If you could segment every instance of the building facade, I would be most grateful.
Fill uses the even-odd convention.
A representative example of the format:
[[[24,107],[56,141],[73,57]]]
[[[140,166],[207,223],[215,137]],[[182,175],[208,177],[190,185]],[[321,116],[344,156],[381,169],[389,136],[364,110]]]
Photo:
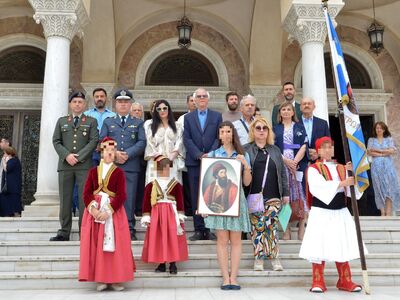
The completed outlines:
[[[254,93],[264,115],[269,117],[274,104],[279,102],[281,83],[288,81],[296,82],[298,101],[304,95],[313,97],[317,104],[316,115],[330,120],[331,132],[337,132],[338,127],[336,98],[331,73],[325,23],[319,0],[186,0],[186,16],[193,22],[192,41],[189,49],[183,50],[178,47],[177,23],[183,15],[183,0],[13,0],[0,0],[0,135],[10,138],[17,149],[23,163],[24,201],[27,205],[36,199],[25,211],[32,215],[57,215],[58,189],[56,170],[57,157],[51,142],[51,136],[57,119],[68,112],[67,96],[70,90],[83,89],[90,95],[95,87],[103,87],[110,93],[121,85],[132,90],[135,99],[148,110],[150,102],[155,99],[168,99],[176,112],[184,112],[186,95],[193,92],[198,86],[205,86],[211,93],[210,105],[220,111],[225,110],[225,93],[233,89],[241,94]],[[384,42],[385,49],[378,55],[369,51],[370,44],[367,29],[373,20],[372,1],[358,0],[347,1],[329,0],[328,4],[331,15],[335,20],[345,55],[366,138],[375,121],[386,121],[396,142],[400,143],[400,125],[397,116],[400,112],[400,26],[395,13],[400,10],[400,1],[386,0],[376,1],[376,20],[385,27]],[[396,164],[400,171],[400,162],[397,157]]]

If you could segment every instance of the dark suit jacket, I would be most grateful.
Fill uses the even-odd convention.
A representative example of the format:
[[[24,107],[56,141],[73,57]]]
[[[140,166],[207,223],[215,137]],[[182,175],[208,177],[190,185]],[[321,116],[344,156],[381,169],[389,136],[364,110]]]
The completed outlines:
[[[322,137],[325,136],[329,136],[330,138],[330,132],[329,127],[327,121],[324,120],[320,118],[313,116],[312,136],[310,141],[310,138],[309,141],[309,148],[315,149],[315,143],[317,139]],[[303,125],[303,121],[301,117],[300,121]]]
[[[114,139],[117,143],[117,148],[119,151],[123,151],[127,153],[129,158],[123,165],[117,164],[120,167],[126,172],[140,172],[141,168],[141,162],[143,159],[143,155],[146,144],[146,140],[142,120],[136,118],[128,117],[125,123],[124,127],[122,127],[121,121],[118,115],[117,116],[105,119],[100,134],[100,142],[104,137],[108,136]]]
[[[184,128],[183,141],[186,148],[186,157],[185,162],[187,167],[195,167],[200,165],[200,158],[202,155],[218,148],[217,132],[219,126],[222,121],[222,117],[221,113],[208,109],[207,118],[205,123],[204,130],[201,129],[200,122],[198,118],[198,111],[197,109],[192,112],[185,115],[184,122]]]
[[[273,107],[272,116],[272,125],[274,126],[278,124],[277,115],[278,117],[278,111],[281,104],[278,104]],[[295,103],[295,112],[298,119],[300,119],[302,115],[302,113],[300,109],[300,104],[296,102]]]
[[[307,135],[304,127],[303,124],[299,123],[295,123],[294,125],[293,132],[293,144],[299,144],[301,148],[303,144],[307,143]],[[272,127],[275,134],[275,145],[278,146],[282,154],[283,154],[284,147],[283,143],[284,125],[282,124],[278,124]],[[308,162],[307,155],[306,153],[303,158],[299,163],[299,170],[304,172],[307,167]],[[296,156],[299,149],[294,149],[294,156]]]

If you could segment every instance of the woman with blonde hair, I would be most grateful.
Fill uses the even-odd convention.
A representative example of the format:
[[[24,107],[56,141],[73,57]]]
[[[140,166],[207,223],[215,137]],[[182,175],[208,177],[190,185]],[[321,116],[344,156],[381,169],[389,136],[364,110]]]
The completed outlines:
[[[254,249],[254,270],[261,271],[264,269],[264,259],[271,259],[273,271],[282,271],[283,269],[278,257],[279,253],[277,225],[278,221],[278,214],[283,204],[288,203],[289,199],[289,192],[286,172],[279,148],[274,145],[274,134],[271,126],[265,118],[260,117],[255,119],[251,124],[249,128],[249,143],[244,146],[246,151],[249,155],[252,172],[252,179],[248,201],[252,195],[262,193],[262,199],[261,208],[257,211],[250,209],[250,201],[249,205],[250,219],[252,226],[251,236]]]

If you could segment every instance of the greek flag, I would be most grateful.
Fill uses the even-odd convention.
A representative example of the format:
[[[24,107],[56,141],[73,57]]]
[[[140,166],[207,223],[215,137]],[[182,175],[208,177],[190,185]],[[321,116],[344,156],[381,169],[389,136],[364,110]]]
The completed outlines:
[[[356,186],[360,192],[365,191],[369,185],[368,177],[366,172],[369,168],[366,149],[358,111],[353,95],[348,73],[345,65],[343,53],[341,47],[340,42],[327,9],[324,9],[324,13],[326,21],[329,39],[332,61],[336,84],[338,100],[342,102],[344,115],[346,134],[348,141],[354,172]]]

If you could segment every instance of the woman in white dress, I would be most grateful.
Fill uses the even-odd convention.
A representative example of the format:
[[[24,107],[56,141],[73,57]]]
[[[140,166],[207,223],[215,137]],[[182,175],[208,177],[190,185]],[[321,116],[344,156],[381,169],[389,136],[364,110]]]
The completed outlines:
[[[145,131],[147,142],[144,158],[148,161],[146,173],[146,185],[156,177],[156,166],[154,162],[154,158],[160,155],[167,157],[174,163],[171,169],[171,175],[177,179],[182,185],[182,174],[181,172],[184,167],[183,129],[181,124],[176,122],[175,121],[170,104],[165,100],[157,100],[154,105],[154,109],[151,120],[146,122]]]

